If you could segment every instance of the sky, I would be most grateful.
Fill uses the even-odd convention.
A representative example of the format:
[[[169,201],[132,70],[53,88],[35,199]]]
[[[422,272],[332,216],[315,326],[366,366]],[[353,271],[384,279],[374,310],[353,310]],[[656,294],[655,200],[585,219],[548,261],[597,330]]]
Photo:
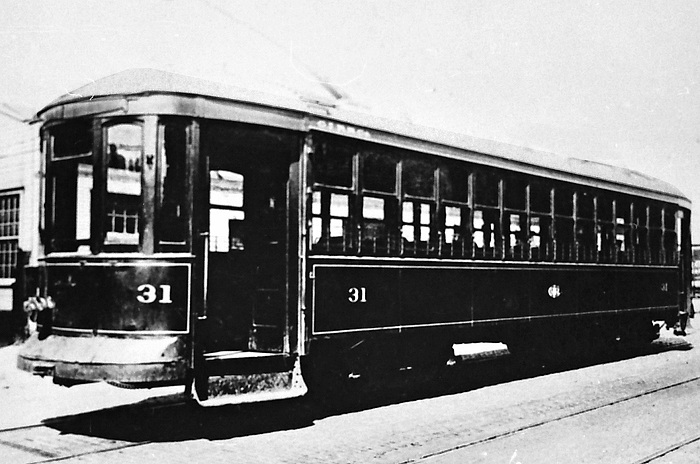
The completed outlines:
[[[564,1],[559,0],[461,1],[258,1],[176,0],[70,1],[4,0],[0,9],[0,102],[38,109],[60,95],[99,78],[128,68],[146,67],[250,85],[328,82],[382,113],[447,130],[638,170],[676,185],[695,203],[694,242],[700,244],[700,3],[695,0],[657,0]]]

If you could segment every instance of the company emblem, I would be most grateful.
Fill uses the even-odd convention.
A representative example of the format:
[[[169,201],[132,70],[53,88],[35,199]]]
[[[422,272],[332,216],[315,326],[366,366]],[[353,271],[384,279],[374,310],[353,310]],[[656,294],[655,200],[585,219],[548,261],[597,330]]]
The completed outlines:
[[[561,289],[559,285],[553,284],[548,289],[548,295],[553,299],[555,299],[561,296]]]

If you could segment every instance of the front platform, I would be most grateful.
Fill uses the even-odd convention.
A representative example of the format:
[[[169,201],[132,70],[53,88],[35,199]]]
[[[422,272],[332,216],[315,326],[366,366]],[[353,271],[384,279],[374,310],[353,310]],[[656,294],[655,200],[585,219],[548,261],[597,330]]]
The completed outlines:
[[[103,381],[134,386],[153,386],[169,384],[186,383],[187,359],[183,336],[164,336],[137,338],[120,338],[101,336],[71,336],[54,334],[41,341],[35,333],[21,347],[17,363],[19,368],[37,375],[46,375],[53,376],[56,383],[68,384]]]

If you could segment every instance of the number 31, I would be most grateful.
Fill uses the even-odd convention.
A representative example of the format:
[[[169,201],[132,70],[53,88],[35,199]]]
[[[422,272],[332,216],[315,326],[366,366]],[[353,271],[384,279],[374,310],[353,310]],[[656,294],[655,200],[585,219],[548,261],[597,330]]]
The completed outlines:
[[[154,285],[148,284],[142,284],[137,289],[140,295],[137,295],[137,301],[143,304],[150,304],[154,302],[158,299],[158,289]],[[169,304],[173,302],[171,298],[171,285],[160,285],[159,288],[162,292],[162,296],[157,302],[164,304]]]
[[[351,303],[366,303],[366,287],[354,287],[348,289],[348,301]]]

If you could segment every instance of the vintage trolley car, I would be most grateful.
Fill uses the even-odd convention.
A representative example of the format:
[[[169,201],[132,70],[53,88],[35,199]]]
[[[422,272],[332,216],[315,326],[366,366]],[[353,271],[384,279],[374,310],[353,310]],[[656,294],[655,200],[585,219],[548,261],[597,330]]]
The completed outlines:
[[[38,330],[22,348],[18,363],[22,369],[53,377],[60,384],[105,381],[139,387],[181,384],[205,405],[302,396],[310,379],[370,375],[386,370],[445,364],[455,343],[502,340],[514,352],[525,352],[544,341],[565,350],[623,339],[650,341],[658,334],[660,320],[672,325],[688,306],[690,283],[690,201],[671,185],[631,171],[424,128],[349,109],[342,104],[252,92],[155,70],[129,70],[97,81],[49,104],[41,111],[44,169],[40,266],[27,270],[28,309],[37,312]]]

